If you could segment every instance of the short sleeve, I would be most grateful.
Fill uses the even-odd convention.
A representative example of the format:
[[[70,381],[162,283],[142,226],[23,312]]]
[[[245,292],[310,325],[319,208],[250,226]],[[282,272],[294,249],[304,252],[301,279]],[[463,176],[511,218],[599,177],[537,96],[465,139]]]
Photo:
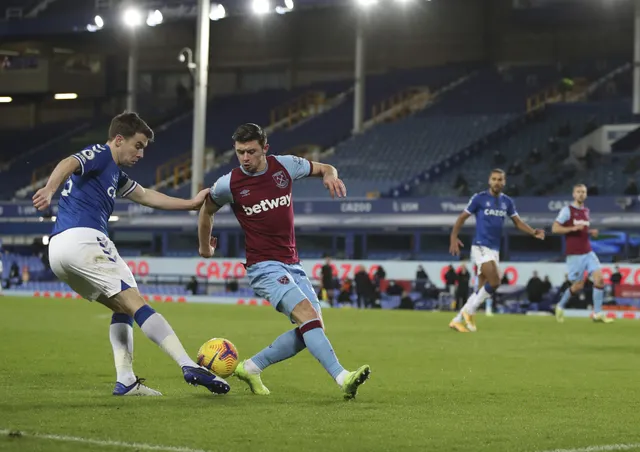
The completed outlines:
[[[221,207],[229,203],[233,203],[233,199],[230,186],[231,172],[218,179],[210,189],[210,196],[214,203]]]
[[[507,207],[507,213],[509,217],[514,217],[519,215],[516,208],[515,203],[512,198],[508,198]]]
[[[312,163],[308,160],[304,158],[296,156],[290,155],[284,155],[280,156],[275,156],[279,163],[283,165],[293,180],[301,179],[307,177],[311,174],[312,170]]]
[[[119,175],[118,184],[117,195],[124,198],[131,194],[134,191],[138,184],[125,173],[120,170]]]
[[[557,222],[562,225],[563,224],[570,220],[571,217],[569,208],[568,206],[564,206],[560,211],[557,216],[555,220]]]
[[[83,176],[89,173],[99,171],[107,167],[112,159],[111,154],[106,146],[100,145],[97,144],[89,148],[84,149],[72,156],[80,162],[80,175]]]
[[[471,198],[464,211],[470,214],[476,214],[479,209],[479,205],[478,194],[474,194]]]

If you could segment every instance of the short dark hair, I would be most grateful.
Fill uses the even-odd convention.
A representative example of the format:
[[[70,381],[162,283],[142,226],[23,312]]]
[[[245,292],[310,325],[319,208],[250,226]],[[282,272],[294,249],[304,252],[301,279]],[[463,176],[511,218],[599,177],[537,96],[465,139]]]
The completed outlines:
[[[506,175],[505,171],[499,168],[493,168],[490,174],[498,173],[504,175]]]
[[[120,135],[126,139],[128,139],[134,136],[138,133],[142,133],[147,137],[149,141],[153,141],[154,137],[154,132],[148,125],[137,113],[125,111],[112,119],[109,129],[109,140],[113,140],[118,135]]]
[[[245,123],[237,128],[232,136],[233,142],[246,143],[252,141],[258,141],[261,147],[265,146],[267,142],[267,134],[261,127],[256,124],[252,123]]]

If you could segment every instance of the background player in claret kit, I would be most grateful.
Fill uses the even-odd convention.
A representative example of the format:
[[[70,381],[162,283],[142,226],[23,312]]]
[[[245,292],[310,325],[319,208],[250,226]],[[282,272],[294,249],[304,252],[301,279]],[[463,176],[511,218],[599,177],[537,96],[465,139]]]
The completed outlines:
[[[49,247],[49,256],[51,268],[57,277],[86,299],[99,301],[114,312],[110,328],[110,336],[117,374],[114,395],[161,395],[158,391],[148,388],[133,372],[133,326],[134,319],[146,336],[158,345],[180,365],[186,383],[205,386],[214,393],[225,393],[229,391],[228,384],[194,362],[188,355],[168,322],[144,301],[137,288],[136,282],[129,268],[120,256],[107,234],[108,220],[113,211],[116,195],[126,197],[139,204],[165,210],[198,210],[208,195],[208,190],[204,190],[191,200],[174,198],[140,186],[121,170],[120,166],[132,166],[143,157],[144,150],[153,137],[153,130],[135,113],[126,112],[115,117],[111,122],[108,141],[105,145],[96,144],[63,160],[56,166],[45,187],[37,191],[33,198],[34,206],[41,211],[49,208],[53,196],[61,184],[65,183],[58,206],[58,212]]]
[[[604,295],[604,282],[598,257],[592,250],[589,237],[598,237],[598,229],[589,229],[590,223],[589,209],[585,205],[587,194],[586,186],[582,184],[576,184],[573,190],[573,204],[562,208],[552,227],[552,233],[566,234],[565,249],[568,277],[572,284],[563,294],[555,310],[556,318],[559,322],[564,322],[564,308],[571,295],[579,293],[584,285],[584,277],[585,271],[594,281],[593,296],[594,307],[592,317],[595,322],[610,323],[614,320],[607,318],[602,311]]]
[[[509,216],[517,228],[540,240],[545,238],[544,230],[532,228],[521,220],[516,210],[514,201],[502,192],[506,182],[505,172],[500,169],[494,169],[491,173],[489,179],[489,190],[478,193],[472,196],[468,205],[458,218],[450,235],[450,252],[454,255],[459,255],[462,244],[458,237],[460,231],[466,220],[473,214],[476,218],[476,230],[471,249],[471,259],[478,269],[478,286],[479,290],[471,295],[456,317],[448,324],[452,329],[462,332],[476,332],[475,316],[476,310],[485,300],[493,295],[500,284],[499,255],[505,216]],[[462,323],[464,319],[466,326]]]
[[[211,237],[213,214],[225,204],[229,203],[245,234],[247,275],[256,294],[266,299],[280,312],[288,316],[297,327],[281,335],[269,346],[251,358],[239,364],[235,374],[249,385],[254,394],[268,395],[269,391],[261,381],[260,373],[268,366],[292,357],[307,348],[343,390],[345,399],[355,398],[359,386],[367,380],[371,373],[367,364],[352,372],[348,372],[341,366],[325,333],[319,303],[311,283],[299,262],[295,243],[294,220],[292,201],[292,182],[308,176],[321,177],[332,197],[346,197],[346,190],[334,167],[293,156],[267,156],[268,148],[266,133],[256,124],[244,124],[235,131],[233,141],[240,166],[217,180],[201,210],[198,227],[201,257],[213,256],[215,242]]]

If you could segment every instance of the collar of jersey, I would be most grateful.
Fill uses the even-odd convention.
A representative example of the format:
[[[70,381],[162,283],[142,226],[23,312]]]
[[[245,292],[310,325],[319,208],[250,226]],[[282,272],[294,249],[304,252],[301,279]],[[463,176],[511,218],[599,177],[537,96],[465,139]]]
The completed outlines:
[[[262,175],[266,173],[268,169],[268,161],[267,159],[265,169],[259,172],[255,173],[249,173],[240,165],[239,167],[244,174],[251,177],[258,176]]]
[[[583,210],[585,206],[584,205],[581,207],[576,206],[574,203],[571,203],[571,206],[577,209],[582,210]]]

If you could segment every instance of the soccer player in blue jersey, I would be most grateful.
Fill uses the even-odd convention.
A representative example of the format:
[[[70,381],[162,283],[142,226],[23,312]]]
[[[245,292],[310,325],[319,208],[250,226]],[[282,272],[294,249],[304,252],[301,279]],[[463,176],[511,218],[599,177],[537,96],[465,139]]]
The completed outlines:
[[[450,236],[450,251],[452,255],[459,255],[462,244],[458,237],[459,233],[465,222],[472,215],[476,216],[476,231],[471,250],[471,258],[478,270],[478,284],[479,290],[471,295],[456,317],[449,324],[450,328],[460,332],[473,332],[477,330],[475,319],[476,310],[485,300],[493,295],[500,284],[499,259],[500,245],[505,217],[509,216],[518,229],[540,240],[544,240],[545,232],[540,229],[534,229],[522,221],[517,213],[514,201],[502,192],[506,182],[506,177],[504,171],[500,169],[493,169],[489,178],[489,190],[477,193],[472,196],[467,206],[457,219]],[[462,323],[463,319],[466,325]]]
[[[198,365],[190,358],[169,323],[146,302],[139,293],[134,277],[107,234],[108,221],[113,211],[116,196],[126,197],[135,202],[149,207],[167,210],[198,210],[208,194],[208,190],[203,190],[194,199],[186,200],[170,197],[156,191],[143,188],[119,168],[134,166],[143,156],[144,150],[153,138],[153,131],[136,113],[126,112],[112,119],[107,143],[90,146],[60,162],[50,176],[46,185],[33,196],[34,206],[40,211],[46,210],[59,187],[64,183],[58,207],[58,213],[49,244],[49,257],[51,268],[57,277],[86,299],[99,302],[113,311],[110,329],[110,340],[112,345],[117,376],[113,395],[158,396],[162,394],[146,386],[133,372],[133,321],[137,323],[145,335],[159,346],[178,363],[188,384],[204,386],[214,393],[227,393],[230,385]]]

